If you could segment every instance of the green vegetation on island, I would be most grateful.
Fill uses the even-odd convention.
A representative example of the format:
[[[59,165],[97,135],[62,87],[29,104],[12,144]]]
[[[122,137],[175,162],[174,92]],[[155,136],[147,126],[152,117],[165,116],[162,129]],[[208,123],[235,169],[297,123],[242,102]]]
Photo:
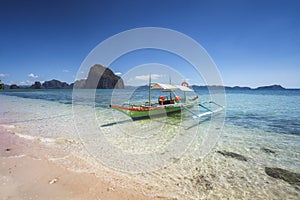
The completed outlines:
[[[0,81],[0,90],[4,90],[4,83],[1,82],[1,79]]]

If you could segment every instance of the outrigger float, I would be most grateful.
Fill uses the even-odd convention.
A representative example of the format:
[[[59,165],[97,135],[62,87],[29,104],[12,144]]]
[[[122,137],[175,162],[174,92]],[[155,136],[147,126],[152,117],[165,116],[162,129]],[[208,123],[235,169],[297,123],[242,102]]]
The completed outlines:
[[[189,99],[185,96],[187,92],[194,92],[194,90],[189,87],[187,82],[183,82],[181,85],[177,85],[157,83],[151,83],[151,76],[149,79],[149,96],[148,101],[141,105],[131,104],[115,105],[111,104],[110,108],[114,109],[123,113],[135,120],[145,119],[154,117],[165,116],[174,113],[180,112],[184,109],[193,115],[193,118],[199,118],[211,115],[215,113],[219,112],[223,110],[223,106],[211,101],[207,103],[211,103],[219,107],[215,110],[211,110],[211,109],[198,102],[198,96],[193,97],[195,98]],[[158,101],[154,103],[151,100],[151,90],[156,90],[154,89],[158,89],[164,92],[170,93],[166,95],[159,96]],[[190,109],[195,106],[199,106],[205,109],[206,112],[199,114],[196,113]],[[177,89],[184,93],[182,98],[176,95]]]

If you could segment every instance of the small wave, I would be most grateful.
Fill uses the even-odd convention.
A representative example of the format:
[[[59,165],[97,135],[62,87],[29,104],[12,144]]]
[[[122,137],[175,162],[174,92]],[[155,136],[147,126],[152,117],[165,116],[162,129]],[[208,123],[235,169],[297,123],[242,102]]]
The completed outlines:
[[[43,143],[62,143],[60,142],[74,143],[74,144],[78,143],[75,139],[67,138],[48,138],[39,136],[35,136],[18,133],[15,133],[15,135],[20,136],[18,137],[23,138],[29,140],[35,140],[39,141]]]
[[[29,140],[37,140],[43,143],[54,143],[56,140],[52,138],[46,138],[38,136],[34,136],[23,134],[17,133],[15,134],[21,138],[23,138]]]
[[[38,138],[35,138],[41,142],[46,143],[54,143],[56,140],[52,138],[36,137]]]
[[[23,134],[15,133],[18,137],[23,138],[29,140],[35,140],[36,137],[28,135]]]
[[[21,155],[16,155],[5,157],[4,158],[12,159],[16,158],[20,158],[28,156],[25,154],[19,154]]]
[[[66,155],[66,156],[55,158],[48,158],[49,161],[53,161],[64,160],[70,157],[70,155]]]
[[[0,126],[6,129],[14,129],[15,127],[15,125],[1,124],[0,125]]]

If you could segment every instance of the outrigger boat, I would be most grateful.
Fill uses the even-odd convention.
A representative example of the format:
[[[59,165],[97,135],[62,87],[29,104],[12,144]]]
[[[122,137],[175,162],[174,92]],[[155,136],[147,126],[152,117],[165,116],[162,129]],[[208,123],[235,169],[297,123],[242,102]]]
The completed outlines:
[[[193,97],[195,98],[189,99],[185,96],[187,92],[195,92],[189,87],[187,82],[183,82],[181,85],[177,85],[157,83],[151,84],[151,78],[150,76],[149,85],[149,96],[148,101],[143,104],[139,105],[134,104],[130,104],[119,106],[121,105],[115,105],[111,104],[110,108],[117,110],[125,114],[135,120],[143,119],[147,118],[161,116],[165,116],[174,113],[180,112],[184,109],[191,113],[193,116],[193,118],[198,118],[213,114],[222,110],[223,108],[222,106],[217,104],[213,102],[208,103],[213,103],[219,107],[219,108],[214,111],[203,105],[198,102],[198,96]],[[160,89],[162,92],[166,92],[170,95],[163,95],[159,96],[158,101],[154,103],[151,100],[151,91],[156,89]],[[198,114],[188,108],[190,108],[194,106],[200,106],[204,108],[208,112]],[[183,99],[175,94],[177,90],[183,92]]]

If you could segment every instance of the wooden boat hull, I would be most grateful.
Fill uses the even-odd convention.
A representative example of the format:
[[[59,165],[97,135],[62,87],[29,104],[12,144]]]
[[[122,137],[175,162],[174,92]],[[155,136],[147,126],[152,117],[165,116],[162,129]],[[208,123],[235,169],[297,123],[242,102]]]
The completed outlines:
[[[144,119],[147,118],[160,116],[164,116],[172,113],[181,112],[181,108],[182,109],[180,105],[171,105],[152,107],[147,107],[143,106],[137,107],[126,107],[115,105],[110,105],[110,107],[123,113],[127,115],[133,119],[134,120]]]

